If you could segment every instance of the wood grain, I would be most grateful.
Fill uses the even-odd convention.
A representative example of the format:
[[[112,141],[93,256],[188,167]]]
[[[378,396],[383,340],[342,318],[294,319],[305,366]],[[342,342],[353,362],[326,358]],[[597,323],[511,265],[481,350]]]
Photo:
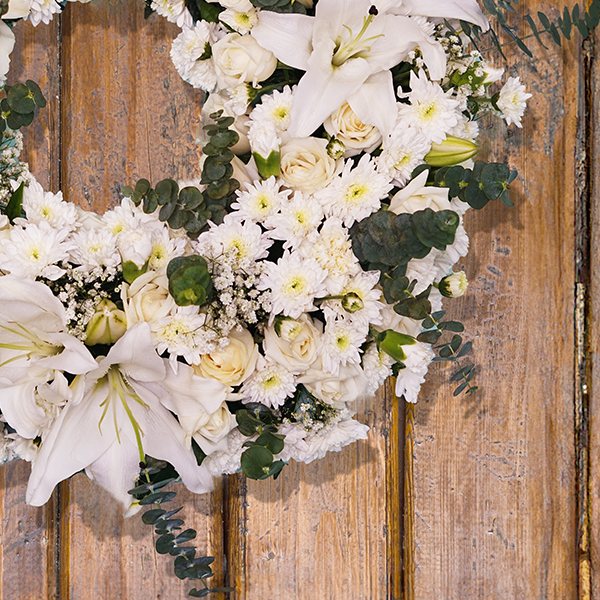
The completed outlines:
[[[508,162],[521,171],[515,209],[491,205],[479,213],[471,212],[466,220],[473,247],[463,265],[472,283],[467,296],[451,304],[450,314],[463,321],[474,342],[480,392],[472,398],[453,398],[447,371],[432,371],[415,410],[415,598],[469,598],[573,599],[577,597],[577,565],[573,386],[574,336],[574,167],[577,118],[578,64],[577,43],[545,51],[536,44],[534,61],[514,52],[510,56],[509,73],[514,66],[533,96],[521,130],[495,125],[483,135],[491,137],[489,158]],[[531,0],[519,4],[521,13],[554,12],[549,4]]]
[[[390,490],[399,490],[400,469],[390,474],[385,465],[399,463],[398,425],[402,413],[389,388],[383,388],[375,399],[357,405],[357,418],[371,427],[368,440],[359,442],[308,465],[291,462],[276,481],[246,481],[244,513],[236,515],[245,522],[229,528],[233,539],[229,545],[230,563],[235,570],[236,596],[239,600],[253,600],[263,597],[305,600],[318,598],[323,600],[358,599],[369,600],[399,598],[400,558],[399,554],[400,496],[390,497]],[[238,573],[243,568],[243,579]]]
[[[25,505],[25,493],[31,465],[21,461],[15,461],[0,469],[0,508],[1,520],[0,543],[0,598],[7,600],[15,599],[32,600],[56,598],[59,554],[58,550],[57,509],[54,498],[45,506],[39,509]],[[59,116],[59,107],[56,101],[60,88],[58,50],[59,29],[56,23],[47,27],[33,28],[30,23],[21,23],[15,28],[16,40],[8,83],[33,79],[39,83],[49,103],[32,125],[24,131],[24,150],[23,159],[29,163],[31,170],[45,187],[58,190],[58,162],[60,145]]]
[[[156,181],[165,177],[190,179],[199,176],[194,138],[202,95],[182,81],[172,65],[169,54],[171,41],[177,34],[178,29],[155,15],[148,22],[143,19],[143,3],[102,2],[85,5],[71,4],[63,15],[63,154],[62,180],[66,199],[101,213],[119,202],[121,186],[143,177]],[[172,558],[159,556],[155,552],[152,528],[142,523],[139,516],[124,520],[117,505],[82,474],[71,479],[63,516],[63,546],[67,559],[61,574],[61,598],[76,600],[99,598],[110,599],[185,598],[193,583],[180,581],[173,573]],[[221,519],[222,491],[218,483],[216,491],[211,495],[194,496],[181,485],[176,486],[178,506],[184,505],[185,525],[196,529],[199,552],[216,556],[216,586],[224,575]]]

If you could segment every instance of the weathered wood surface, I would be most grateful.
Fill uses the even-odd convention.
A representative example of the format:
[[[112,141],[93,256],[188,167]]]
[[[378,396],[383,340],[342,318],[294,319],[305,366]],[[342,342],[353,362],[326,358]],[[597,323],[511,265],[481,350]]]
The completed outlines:
[[[577,567],[574,402],[574,263],[575,145],[578,120],[579,62],[577,43],[565,44],[564,51],[554,45],[546,52],[533,41],[535,60],[513,51],[509,56],[509,72],[513,65],[533,94],[522,130],[500,126],[484,133],[491,138],[489,158],[507,162],[520,171],[516,207],[491,206],[478,213],[470,212],[467,221],[472,250],[463,262],[471,283],[468,295],[452,305],[451,314],[464,322],[474,342],[480,392],[471,398],[453,399],[445,371],[431,374],[416,407],[414,464],[415,598],[490,599],[494,598],[569,599],[578,598]],[[521,13],[537,13],[538,9],[558,16],[550,3],[531,0],[519,4]]]
[[[214,494],[195,498],[180,486],[178,498],[185,502],[186,523],[199,530],[199,546],[217,557],[217,581],[229,580],[239,600],[266,598],[335,600],[524,599],[578,599],[578,519],[574,413],[575,149],[581,72],[576,42],[562,50],[537,48],[535,61],[510,53],[529,89],[535,93],[522,130],[494,128],[488,157],[508,161],[522,174],[516,209],[491,206],[467,219],[473,248],[463,265],[472,283],[467,298],[452,303],[452,315],[463,319],[475,342],[481,392],[471,400],[453,399],[446,372],[432,370],[415,411],[408,414],[407,463],[404,470],[403,407],[394,401],[389,387],[359,413],[373,428],[369,439],[314,464],[288,466],[277,481],[249,482],[236,475],[218,483]],[[84,207],[100,211],[118,202],[121,186],[142,177],[188,179],[197,176],[197,151],[193,141],[202,96],[180,80],[169,59],[170,42],[177,30],[159,18],[143,21],[143,2],[70,4],[60,23],[35,28],[19,23],[11,79],[37,78],[51,102],[26,137],[26,157],[41,183]],[[169,560],[154,553],[151,530],[137,518],[123,520],[112,502],[81,474],[63,486],[46,508],[32,509],[23,504],[28,466],[16,463],[1,469],[0,599],[183,599],[191,586],[176,579]],[[598,524],[600,425],[592,419],[589,485],[592,501],[591,522]],[[600,310],[597,268],[592,260],[589,345],[597,353]],[[590,526],[592,563],[598,566],[599,526]],[[521,11],[553,10],[550,4],[529,0],[521,3]],[[599,410],[597,374],[589,396],[592,415]],[[405,515],[402,485],[405,473],[408,484]],[[600,221],[597,205],[593,205],[592,226]],[[409,568],[403,579],[401,548]],[[593,248],[600,248],[595,226]]]

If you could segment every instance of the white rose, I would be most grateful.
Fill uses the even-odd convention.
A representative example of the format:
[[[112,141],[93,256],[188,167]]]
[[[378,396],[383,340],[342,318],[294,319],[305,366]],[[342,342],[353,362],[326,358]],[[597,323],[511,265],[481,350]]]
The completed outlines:
[[[287,186],[308,194],[324,187],[336,174],[337,163],[327,152],[327,140],[318,138],[311,137],[299,139],[294,139],[281,147],[281,177]]]
[[[441,188],[430,186],[426,186],[428,172],[424,171],[393,197],[389,209],[392,212],[396,214],[405,213],[412,213],[429,208],[435,211],[448,210],[452,210],[452,206],[448,198],[448,188]]]
[[[327,132],[339,141],[343,143],[346,148],[345,157],[358,155],[362,150],[370,152],[376,148],[381,142],[382,138],[381,134],[375,126],[363,123],[357,116],[348,103],[346,102],[324,122],[324,126]]]
[[[208,115],[223,109],[223,116],[231,117],[235,119],[233,125],[229,128],[234,130],[239,136],[239,142],[229,149],[236,154],[244,154],[250,151],[250,144],[248,138],[248,126],[245,124],[249,116],[245,115],[239,116],[233,113],[226,105],[225,101],[218,93],[210,94],[203,107],[201,112],[202,116],[202,120],[204,124],[211,122]],[[208,143],[208,138],[205,143]]]
[[[353,402],[365,396],[368,388],[368,381],[360,365],[353,365],[341,366],[338,375],[323,373],[321,359],[318,359],[306,373],[299,376],[297,382],[303,384],[309,392],[324,402],[336,408],[344,408],[346,403]]]
[[[225,402],[220,406],[216,411],[210,415],[206,414],[204,419],[198,421],[196,430],[193,437],[205,454],[209,455],[217,451],[227,451],[228,447],[228,443],[226,438],[228,434],[237,424],[235,416],[230,413]]]
[[[168,289],[168,279],[164,271],[150,271],[138,277],[129,287],[125,283],[121,294],[127,321],[127,327],[130,328],[140,321],[149,322],[156,321],[169,315],[177,306]]]
[[[152,237],[148,231],[132,229],[119,235],[117,245],[119,251],[123,262],[131,261],[136,264],[138,268],[142,268],[152,253],[153,247]]]
[[[31,8],[31,0],[9,0],[8,10],[3,16],[2,14],[2,19],[9,20],[23,18],[27,17],[29,15]]]
[[[263,347],[266,357],[282,365],[295,374],[303,373],[317,360],[317,350],[321,333],[313,323],[310,317],[303,314],[297,321],[285,321],[282,325],[282,336],[278,336],[273,325],[265,329],[265,336]],[[299,325],[292,330],[292,335],[283,335],[283,329],[289,322]]]
[[[212,47],[214,65],[220,89],[233,87],[245,82],[250,82],[255,86],[272,75],[277,65],[277,59],[271,52],[261,47],[251,35],[242,36],[236,33],[232,33],[225,36]]]
[[[212,378],[226,385],[233,386],[239,385],[253,373],[258,356],[258,347],[254,342],[251,334],[245,329],[240,332],[234,331],[229,335],[230,343],[225,349],[201,356],[200,363],[194,367],[197,374],[203,377]]]

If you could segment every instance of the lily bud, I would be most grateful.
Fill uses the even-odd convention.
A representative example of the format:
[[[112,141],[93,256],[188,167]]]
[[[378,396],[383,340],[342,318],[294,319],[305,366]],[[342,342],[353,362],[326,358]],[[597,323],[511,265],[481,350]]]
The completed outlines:
[[[351,313],[356,312],[364,308],[364,303],[360,296],[354,292],[350,292],[345,294],[342,300],[342,306],[346,311]]]
[[[280,158],[281,160],[280,152],[273,150],[266,159],[255,151],[253,155],[256,165],[260,175],[263,179],[267,179],[272,176],[276,177],[280,175]]]
[[[109,345],[114,343],[126,333],[127,327],[126,317],[124,311],[118,309],[116,305],[108,299],[104,299],[97,306],[96,312],[87,326],[85,344],[89,346],[100,344],[105,345]]]
[[[433,143],[430,152],[425,157],[425,162],[431,166],[436,167],[444,167],[457,165],[473,157],[478,151],[477,145],[473,142],[452,136],[448,136],[442,143]]]
[[[456,298],[462,296],[466,292],[468,285],[468,281],[466,275],[462,270],[461,272],[453,273],[443,278],[438,285],[438,289],[443,296],[451,298]]]
[[[382,335],[382,337],[379,342],[379,348],[385,352],[397,362],[402,362],[407,358],[402,346],[414,345],[417,341],[411,336],[407,335],[391,330],[386,330]]]
[[[274,327],[276,333],[279,337],[288,342],[293,342],[303,328],[302,324],[290,317],[280,315],[275,318]]]
[[[346,149],[344,143],[337,139],[332,137],[326,147],[326,149],[330,157],[337,160],[343,157],[345,153]]]

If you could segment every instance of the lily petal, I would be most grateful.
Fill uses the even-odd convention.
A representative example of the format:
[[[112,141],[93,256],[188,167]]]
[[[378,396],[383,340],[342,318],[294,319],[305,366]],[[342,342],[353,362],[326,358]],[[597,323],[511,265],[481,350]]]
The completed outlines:
[[[300,81],[296,89],[290,117],[290,126],[287,132],[293,137],[302,138],[307,137],[324,122],[326,118],[344,103],[346,99],[357,91],[371,73],[371,69],[367,61],[361,58],[351,59],[338,68],[333,68],[331,61],[334,45],[333,39],[326,39],[321,42],[309,59],[309,68]]]
[[[409,14],[428,17],[433,17],[453,19],[459,19],[479,25],[485,32],[489,27],[489,23],[480,8],[476,0],[409,0],[408,4],[410,5]]]
[[[263,48],[271,51],[280,61],[289,66],[306,71],[312,48],[312,42],[314,18],[305,15],[293,14],[281,14],[269,11],[260,11],[258,23],[251,29],[251,34]]]
[[[377,127],[384,137],[388,135],[395,126],[397,113],[396,102],[393,86],[393,79],[390,71],[383,71],[369,77],[356,93],[351,96],[348,100],[349,105],[362,122]]]
[[[45,340],[57,346],[61,346],[64,348],[62,352],[56,355],[39,360],[38,364],[43,367],[60,371],[65,371],[74,375],[83,374],[96,369],[98,365],[88,349],[80,340],[66,333],[48,333],[39,335],[45,339]]]

